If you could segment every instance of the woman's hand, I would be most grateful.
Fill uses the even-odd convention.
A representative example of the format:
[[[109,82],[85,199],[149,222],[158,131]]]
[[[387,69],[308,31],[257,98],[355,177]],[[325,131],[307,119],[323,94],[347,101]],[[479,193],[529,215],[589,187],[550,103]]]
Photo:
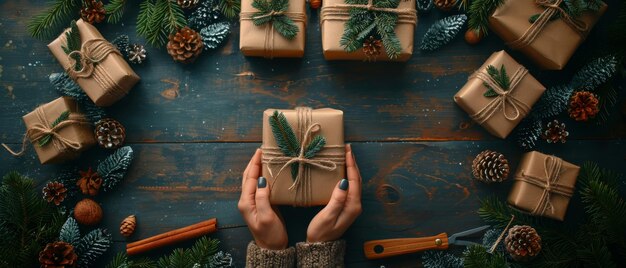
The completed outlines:
[[[347,179],[344,179],[339,182],[333,192],[330,200],[326,207],[323,209],[313,218],[308,227],[307,234],[307,242],[311,243],[316,242],[325,242],[338,240],[362,212],[361,201],[361,177],[350,145],[346,145],[346,163]]]
[[[243,174],[242,190],[239,202],[238,207],[252,234],[257,245],[262,248],[273,250],[281,250],[287,248],[288,242],[287,234],[284,222],[278,211],[270,205],[269,199],[270,191],[265,178],[260,177],[261,169],[261,160],[262,154],[259,148],[253,156]]]

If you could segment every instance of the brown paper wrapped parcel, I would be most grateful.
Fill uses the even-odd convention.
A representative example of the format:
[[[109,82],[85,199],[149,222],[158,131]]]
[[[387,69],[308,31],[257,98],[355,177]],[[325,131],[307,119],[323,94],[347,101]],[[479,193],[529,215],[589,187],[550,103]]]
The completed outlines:
[[[500,51],[492,54],[483,65],[470,77],[468,81],[454,97],[454,101],[465,111],[469,114],[472,119],[483,126],[489,132],[495,136],[502,138],[506,138],[510,133],[529,112],[534,104],[545,91],[545,87],[529,74],[526,69],[512,58],[504,51]],[[511,81],[511,86],[509,90],[495,90],[499,94],[494,97],[483,96],[487,90],[486,84],[491,80],[486,70],[490,64],[499,70],[503,64]],[[492,88],[500,87],[493,84]]]
[[[543,154],[535,151],[524,154],[515,175],[515,182],[509,195],[508,199],[508,203],[515,208],[532,215],[544,216],[550,218],[563,221],[567,210],[570,199],[574,192],[576,182],[580,168],[557,157]]]
[[[78,71],[74,70],[74,60],[69,57],[61,47],[66,45],[66,36],[65,32],[48,45],[49,49],[65,70],[77,83],[97,106],[110,106],[127,94],[130,90],[140,79],[138,75],[134,72],[117,49],[112,44],[105,40],[98,30],[90,24],[85,22],[81,19],[76,22],[78,28],[80,33],[81,43],[81,51],[72,52],[82,56],[83,69]]]
[[[77,158],[81,152],[96,144],[92,125],[81,113],[76,102],[72,98],[66,97],[61,97],[46,104],[40,106],[30,113],[26,114],[23,118],[27,129],[26,136],[31,142],[40,160],[41,164],[58,163]],[[68,119],[53,127],[52,124],[65,110],[70,112]],[[43,146],[39,146],[39,140],[46,136],[46,133],[50,133],[50,141]]]
[[[285,157],[279,149],[270,126],[270,118],[277,109],[269,109],[264,112],[263,119],[263,133],[262,137],[263,165],[262,174],[267,180],[271,190],[270,203],[276,205],[310,206],[325,205],[330,200],[331,194],[339,181],[345,177],[345,152],[343,118],[343,111],[328,108],[320,109],[315,109],[299,107],[294,110],[277,110],[284,114],[299,141],[307,144],[315,135],[320,135],[326,138],[326,146],[310,160],[324,162],[319,164],[327,166],[336,166],[332,170],[328,168],[323,168],[310,164],[304,164],[304,168],[297,182],[292,178],[290,166],[286,162],[297,158]],[[284,167],[284,171],[278,172]]]
[[[344,33],[345,24],[349,17],[348,11],[351,7],[342,0],[324,0],[321,8],[320,19],[322,35],[322,41],[323,53],[326,60],[367,60],[368,58],[361,49],[353,52],[348,52],[340,45],[340,41]],[[414,34],[417,23],[417,13],[415,8],[416,4],[415,0],[400,0],[397,10],[406,12],[398,14],[398,20],[395,28],[395,32],[401,46],[401,52],[399,56],[392,60],[388,56],[384,51],[380,55],[376,57],[376,61],[407,61],[412,56],[414,43]]]
[[[559,9],[548,7],[553,3],[559,3],[563,0],[505,0],[503,4],[495,10],[489,20],[489,27],[511,47],[519,50],[531,59],[541,68],[551,70],[560,70],[564,68],[573,54],[608,7],[604,4],[596,13],[587,12],[578,18],[558,19],[550,21],[548,17],[544,23],[537,19],[534,26],[528,21],[531,16],[549,12],[555,16],[560,13]]]
[[[298,29],[298,32],[294,39],[289,40],[278,33],[273,27],[271,22],[263,24],[258,26],[254,25],[252,18],[259,10],[251,6],[254,0],[241,0],[240,27],[240,50],[246,56],[252,56],[270,58],[299,58],[304,55],[306,31],[306,4],[305,0],[289,0],[289,6],[286,15],[293,20]]]

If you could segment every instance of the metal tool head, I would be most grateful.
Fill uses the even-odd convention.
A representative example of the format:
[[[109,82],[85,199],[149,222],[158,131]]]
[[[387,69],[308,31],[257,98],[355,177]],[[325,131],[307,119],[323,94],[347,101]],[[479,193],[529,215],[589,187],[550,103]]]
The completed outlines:
[[[476,244],[478,243],[470,242],[471,241],[458,240],[458,238],[472,235],[483,231],[491,227],[488,225],[484,225],[486,226],[483,226],[468,230],[462,232],[456,233],[452,235],[448,238],[448,242],[449,244],[453,244],[461,246],[467,246]]]

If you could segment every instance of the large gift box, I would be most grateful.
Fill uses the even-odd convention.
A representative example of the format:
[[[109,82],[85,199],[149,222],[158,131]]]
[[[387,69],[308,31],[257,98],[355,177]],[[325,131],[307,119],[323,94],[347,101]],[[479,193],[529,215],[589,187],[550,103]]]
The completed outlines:
[[[547,7],[555,3],[561,3],[561,1],[551,0],[505,0],[503,4],[495,10],[489,20],[490,28],[513,48],[519,50],[530,58],[541,68],[551,70],[559,70],[563,69],[577,48],[584,40],[591,29],[608,7],[603,2],[598,12],[587,12],[577,18],[569,17],[565,19],[558,9]],[[546,19],[542,20],[537,19],[533,25],[530,18],[545,12]],[[555,20],[553,16],[561,16]]]
[[[515,208],[532,215],[544,216],[552,219],[563,220],[565,216],[570,199],[574,192],[576,182],[580,168],[557,157],[547,155],[534,151],[524,154],[521,160],[517,171],[515,175],[515,182],[509,195],[508,199],[508,203]]]
[[[26,114],[23,118],[27,129],[26,135],[33,145],[38,156],[42,164],[54,163],[58,163],[78,157],[80,153],[92,146],[96,143],[92,125],[81,113],[76,102],[72,98],[66,97],[61,97],[46,104],[40,106],[30,113]]]
[[[65,70],[77,83],[97,106],[109,106],[125,96],[128,92],[140,79],[138,75],[134,72],[114,45],[105,40],[98,30],[95,27],[81,19],[75,23],[80,34],[80,50],[67,51],[63,48],[68,46],[66,33],[71,29],[68,29],[48,45],[49,49]],[[79,68],[74,68],[78,62]]]
[[[465,111],[469,114],[472,119],[483,126],[490,133],[501,138],[506,138],[510,133],[529,112],[533,105],[545,91],[545,87],[540,83],[521,65],[503,51],[493,53],[479,69],[470,77],[468,81],[454,97],[454,101]],[[489,74],[488,67],[495,71],[496,79],[502,72],[506,72],[508,88],[502,88],[493,75]]]
[[[341,179],[345,178],[345,152],[343,118],[343,112],[335,109],[314,109],[303,107],[299,107],[293,110],[283,110],[269,109],[264,112],[263,121],[262,149],[263,153],[263,167],[262,174],[267,180],[271,188],[270,203],[276,205],[311,206],[328,204],[333,190]],[[280,139],[284,142],[276,142]]]
[[[414,34],[417,23],[417,13],[415,8],[416,4],[415,0],[400,0],[397,8],[384,8],[376,9],[377,2],[383,0],[362,0],[363,4],[347,4],[342,0],[324,0],[321,10],[320,17],[322,36],[322,43],[323,53],[326,60],[365,60],[388,61],[406,61],[412,56],[414,43]],[[352,52],[347,52],[340,42],[344,33],[346,23],[350,17],[349,11],[354,8],[368,10],[371,12],[388,12],[398,14],[398,19],[395,28],[395,33],[400,43],[401,50],[399,55],[393,59],[388,56],[383,47],[381,54],[372,59],[360,49]],[[368,6],[373,6],[373,8],[368,8]]]
[[[255,25],[254,18],[262,18],[271,14],[258,14],[259,10],[253,7],[253,0],[241,0],[240,27],[240,50],[246,56],[253,56],[269,58],[277,58],[281,57],[288,58],[298,58],[303,56],[305,47],[306,15],[306,4],[305,0],[288,0],[288,9],[285,11],[275,16],[285,16],[292,20],[297,27],[298,31],[294,37],[290,39],[283,36],[276,30],[273,22],[269,21],[259,25]]]

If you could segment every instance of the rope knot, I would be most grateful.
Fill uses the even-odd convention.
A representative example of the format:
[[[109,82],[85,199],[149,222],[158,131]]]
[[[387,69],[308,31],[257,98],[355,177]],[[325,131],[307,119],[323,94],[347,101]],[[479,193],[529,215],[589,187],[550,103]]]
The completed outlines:
[[[484,123],[492,117],[498,110],[502,110],[504,117],[510,121],[514,121],[521,117],[525,116],[530,110],[530,106],[512,95],[511,94],[529,71],[522,66],[520,66],[510,79],[510,85],[508,90],[503,89],[497,81],[483,70],[475,72],[469,79],[477,78],[481,80],[492,89],[498,95],[483,108],[471,116],[474,120],[480,124]],[[506,111],[512,109],[514,114],[510,115]]]

